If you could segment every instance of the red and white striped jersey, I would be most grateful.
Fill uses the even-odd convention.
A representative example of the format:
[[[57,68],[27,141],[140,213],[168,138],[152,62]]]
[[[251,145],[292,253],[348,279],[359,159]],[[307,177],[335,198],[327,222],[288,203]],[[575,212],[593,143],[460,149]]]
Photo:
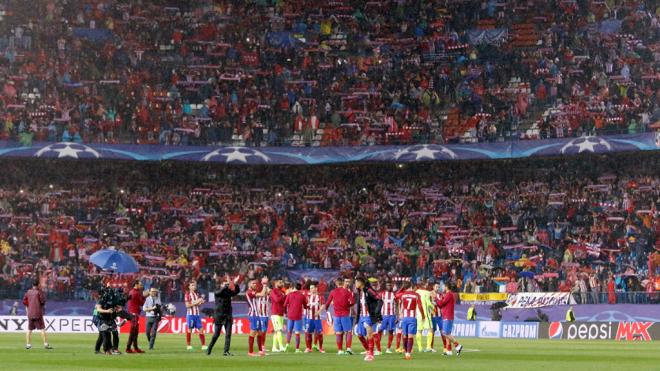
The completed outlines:
[[[194,302],[194,301],[198,300],[201,296],[196,292],[187,292],[184,296],[184,300],[188,306]],[[186,310],[187,315],[199,315],[200,313],[199,309],[199,305],[195,305],[190,307],[186,306],[187,308],[187,312]]]
[[[267,296],[263,296],[265,297],[256,297],[257,312],[256,314],[257,316],[266,317],[268,316],[269,301],[269,297]]]
[[[253,289],[248,289],[246,293],[246,297],[249,308],[248,311],[248,316],[258,316],[258,312],[259,313],[257,300],[256,291],[252,290]]]
[[[421,298],[416,292],[409,290],[398,293],[396,298],[400,304],[401,308],[401,318],[416,318],[416,311],[417,307],[422,308]]]
[[[396,298],[394,293],[390,291],[383,291],[380,296],[383,303],[382,305],[381,314],[383,316],[392,316],[396,315]]]
[[[305,318],[316,320],[320,319],[321,306],[324,304],[324,298],[317,294],[307,294],[307,307],[304,311]]]
[[[360,290],[359,293],[359,316],[362,317],[368,317],[369,313],[368,308],[366,302],[366,293],[362,290]]]
[[[435,317],[441,317],[441,308],[434,304],[433,307],[433,311],[432,316]],[[442,298],[444,294],[439,292],[436,300],[442,300]]]

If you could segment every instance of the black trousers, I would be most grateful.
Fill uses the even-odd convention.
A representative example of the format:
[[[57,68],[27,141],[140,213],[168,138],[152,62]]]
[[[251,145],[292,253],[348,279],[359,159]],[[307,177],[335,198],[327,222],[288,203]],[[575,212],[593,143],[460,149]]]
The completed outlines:
[[[119,335],[117,329],[113,330],[109,330],[100,332],[99,333],[95,346],[95,351],[99,352],[102,344],[103,346],[103,350],[107,352],[113,349],[118,349],[119,339]]]
[[[231,341],[233,318],[232,316],[216,316],[214,319],[214,333],[211,341],[208,348],[208,354],[211,354],[213,348],[216,342],[220,335],[222,327],[226,328],[225,329],[225,334],[224,353],[228,353],[230,349]]]

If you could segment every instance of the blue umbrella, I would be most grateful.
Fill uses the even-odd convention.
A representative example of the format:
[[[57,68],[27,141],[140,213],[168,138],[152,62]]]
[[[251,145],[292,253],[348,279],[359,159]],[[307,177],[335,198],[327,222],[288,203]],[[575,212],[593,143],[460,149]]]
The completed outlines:
[[[91,255],[90,262],[104,270],[110,270],[119,273],[135,273],[139,271],[139,267],[134,258],[124,252],[111,249],[107,249],[105,250],[101,250]]]

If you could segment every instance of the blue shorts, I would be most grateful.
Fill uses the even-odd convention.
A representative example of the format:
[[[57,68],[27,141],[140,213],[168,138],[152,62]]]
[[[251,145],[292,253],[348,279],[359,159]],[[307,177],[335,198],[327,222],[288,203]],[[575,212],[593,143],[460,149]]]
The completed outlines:
[[[373,326],[373,324],[370,317],[368,316],[361,316],[358,321],[357,328],[357,332],[358,336],[367,336],[367,330],[366,326],[371,327]]]
[[[391,332],[395,331],[397,325],[396,322],[396,316],[392,315],[388,316],[383,316],[379,329],[380,332],[385,331]]]
[[[303,320],[294,320],[288,319],[287,324],[287,331],[290,332],[294,332],[294,331],[298,333],[303,332]]]
[[[352,317],[348,316],[343,316],[341,317],[336,317],[334,321],[334,330],[336,333],[339,332],[349,332],[349,334],[352,330],[352,323],[353,325]]]
[[[251,331],[265,332],[267,329],[267,323],[264,323],[263,318],[264,317],[256,316],[249,316],[250,330]]]
[[[266,316],[260,318],[264,327],[264,330],[262,331],[267,331],[268,329],[269,320],[270,318]]]
[[[445,335],[451,335],[453,327],[453,320],[442,320],[442,334]]]
[[[401,319],[401,323],[402,333],[404,336],[409,335],[416,335],[417,331],[417,319],[414,317],[405,317]]]
[[[198,330],[202,330],[203,329],[200,315],[190,315],[190,314],[186,316],[186,322],[189,330],[198,329]]]
[[[320,319],[311,319],[307,318],[306,317],[304,326],[306,334],[307,333],[320,333],[324,330],[323,329],[322,323]]]
[[[442,317],[432,317],[432,330],[435,334],[436,331],[441,331],[442,329]]]

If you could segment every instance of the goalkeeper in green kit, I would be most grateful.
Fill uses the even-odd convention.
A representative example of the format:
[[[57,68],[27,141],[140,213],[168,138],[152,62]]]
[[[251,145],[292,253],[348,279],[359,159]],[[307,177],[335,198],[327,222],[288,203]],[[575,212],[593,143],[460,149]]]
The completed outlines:
[[[422,309],[424,312],[423,318],[419,307],[416,311],[417,323],[417,328],[416,341],[419,352],[432,352],[433,333],[431,321],[432,315],[433,315],[434,305],[431,299],[431,292],[429,289],[429,284],[427,280],[422,280],[418,285],[416,292],[421,297]],[[426,330],[427,338],[427,344],[425,349],[423,349],[422,340],[422,333]]]

